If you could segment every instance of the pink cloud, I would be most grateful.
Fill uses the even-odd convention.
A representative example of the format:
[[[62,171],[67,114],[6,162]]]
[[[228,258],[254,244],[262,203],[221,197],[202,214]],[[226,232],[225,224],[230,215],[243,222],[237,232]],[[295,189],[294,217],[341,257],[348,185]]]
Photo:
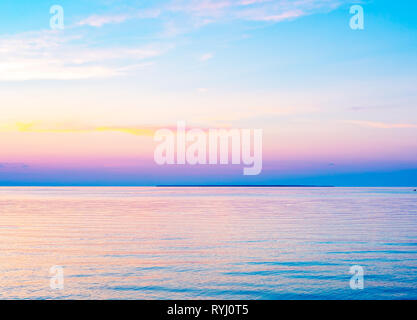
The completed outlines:
[[[401,123],[397,124],[393,123],[373,122],[369,121],[348,121],[348,123],[350,123],[358,125],[365,127],[377,128],[382,129],[396,129],[413,128],[417,128],[417,124]]]

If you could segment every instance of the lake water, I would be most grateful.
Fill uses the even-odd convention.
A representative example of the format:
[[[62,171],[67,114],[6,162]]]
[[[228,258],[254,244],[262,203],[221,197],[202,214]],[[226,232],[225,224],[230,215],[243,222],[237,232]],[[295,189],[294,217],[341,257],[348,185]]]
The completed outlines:
[[[301,299],[417,299],[417,193],[410,188],[141,188],[0,188],[0,299],[22,298],[39,299]],[[352,276],[349,271],[354,264],[364,268],[364,290],[351,290],[349,283]],[[50,289],[51,266],[62,266],[64,273],[64,290]]]

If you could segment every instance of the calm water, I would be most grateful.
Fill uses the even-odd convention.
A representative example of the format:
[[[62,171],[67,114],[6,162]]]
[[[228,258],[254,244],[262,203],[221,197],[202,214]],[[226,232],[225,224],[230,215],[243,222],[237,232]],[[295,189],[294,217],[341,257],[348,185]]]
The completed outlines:
[[[0,188],[0,298],[121,299],[209,299],[317,299],[390,299],[417,298],[417,193],[410,188]],[[361,290],[350,290],[349,282],[351,275],[348,268],[353,265],[361,265],[365,271],[365,288]],[[55,265],[64,266],[65,286],[64,290],[51,290],[49,268]]]

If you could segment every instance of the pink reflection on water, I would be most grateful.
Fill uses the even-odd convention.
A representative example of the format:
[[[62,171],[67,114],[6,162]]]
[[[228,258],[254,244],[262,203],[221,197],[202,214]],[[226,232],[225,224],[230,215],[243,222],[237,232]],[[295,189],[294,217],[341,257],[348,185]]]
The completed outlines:
[[[326,188],[0,188],[0,270],[0,298],[134,298],[141,299],[164,298],[284,298],[325,295],[335,298],[352,298],[349,286],[349,266],[358,262],[365,266],[369,275],[388,274],[394,265],[405,273],[417,267],[414,242],[417,238],[415,195],[410,195],[406,189]],[[55,265],[65,266],[65,290],[55,292],[49,288],[49,268]],[[396,285],[407,288],[415,295],[415,278],[404,282],[397,279]],[[386,280],[371,279],[367,282],[377,287]],[[395,259],[400,258],[408,262],[399,266]],[[389,242],[398,246],[385,246]],[[391,253],[400,249],[404,252]]]

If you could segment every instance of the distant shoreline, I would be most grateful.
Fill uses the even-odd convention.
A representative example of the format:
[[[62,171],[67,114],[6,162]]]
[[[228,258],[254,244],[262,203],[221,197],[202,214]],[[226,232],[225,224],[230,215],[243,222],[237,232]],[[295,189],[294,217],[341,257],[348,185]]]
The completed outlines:
[[[417,188],[414,186],[362,186],[326,185],[76,185],[78,184],[70,185],[17,185],[10,184],[6,185],[0,185],[0,188],[152,188],[175,187],[179,188],[182,187],[227,187],[266,188],[270,187],[281,188],[410,188],[415,189]]]
[[[158,185],[155,187],[321,187],[319,188],[328,187],[335,187],[331,185]]]

